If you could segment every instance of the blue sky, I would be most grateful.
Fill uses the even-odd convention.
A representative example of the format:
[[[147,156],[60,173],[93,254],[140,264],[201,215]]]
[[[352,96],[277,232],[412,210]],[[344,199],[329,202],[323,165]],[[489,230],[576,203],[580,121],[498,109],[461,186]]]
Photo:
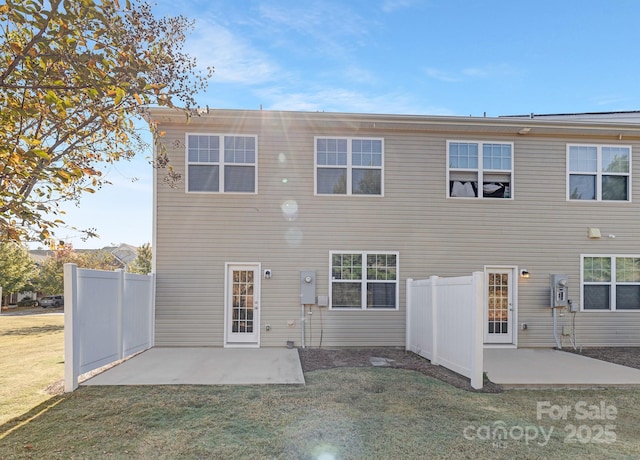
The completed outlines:
[[[360,0],[356,1],[214,0],[158,0],[154,10],[159,15],[182,15],[196,20],[195,29],[187,40],[187,51],[203,66],[212,65],[216,70],[207,92],[197,97],[201,105],[218,108],[264,109],[476,116],[495,116],[513,114],[640,110],[637,22],[640,18],[640,0],[539,0],[530,2],[515,0]],[[142,152],[135,162],[119,164],[108,173],[114,185],[82,200],[79,208],[68,206],[67,223],[83,228],[96,227],[102,238],[81,242],[78,237],[69,240],[77,248],[123,243],[138,245],[151,241],[152,171],[148,163],[149,152]]]

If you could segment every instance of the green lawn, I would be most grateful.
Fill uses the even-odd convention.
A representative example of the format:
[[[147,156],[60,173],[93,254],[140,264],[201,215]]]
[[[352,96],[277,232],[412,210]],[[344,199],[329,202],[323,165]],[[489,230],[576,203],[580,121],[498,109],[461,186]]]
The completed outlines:
[[[16,316],[0,315],[0,425],[12,418],[20,415],[52,397],[43,391],[50,384],[64,377],[64,315],[40,315]]]
[[[640,458],[640,389],[576,390],[516,390],[495,394],[466,392],[413,371],[387,368],[342,368],[306,373],[306,386],[192,386],[82,387],[72,394],[55,397],[34,407],[0,427],[0,458],[127,458],[312,459],[533,458]],[[30,332],[48,334],[60,342],[58,329],[44,331],[39,327]],[[54,359],[50,364],[59,368],[59,362]]]

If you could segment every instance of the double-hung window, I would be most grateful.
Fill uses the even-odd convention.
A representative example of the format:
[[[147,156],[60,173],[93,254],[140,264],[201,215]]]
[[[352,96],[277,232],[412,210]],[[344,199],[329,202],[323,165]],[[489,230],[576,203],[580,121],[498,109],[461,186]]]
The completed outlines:
[[[631,179],[631,146],[580,145],[567,145],[567,200],[615,201],[630,201]]]
[[[383,195],[383,139],[369,138],[341,138],[315,137],[316,194],[353,195]]]
[[[596,311],[635,310],[640,311],[640,256],[600,256],[584,255],[582,259],[582,309],[590,311]]]
[[[330,252],[331,309],[397,309],[399,296],[398,283],[398,252]]]
[[[447,141],[447,169],[448,181],[447,196],[458,198],[500,198],[507,199],[513,197],[513,143],[486,142]]]
[[[257,171],[257,141],[255,136],[192,134],[187,134],[187,192],[194,192],[256,193]]]

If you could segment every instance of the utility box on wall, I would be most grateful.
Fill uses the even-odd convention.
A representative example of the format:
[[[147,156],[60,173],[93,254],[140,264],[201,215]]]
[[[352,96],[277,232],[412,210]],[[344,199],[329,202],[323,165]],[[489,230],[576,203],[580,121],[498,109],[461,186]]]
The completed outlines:
[[[552,308],[560,308],[569,306],[568,289],[568,276],[564,274],[550,274],[550,303]]]
[[[316,304],[316,271],[300,271],[300,303],[303,305],[312,305]]]

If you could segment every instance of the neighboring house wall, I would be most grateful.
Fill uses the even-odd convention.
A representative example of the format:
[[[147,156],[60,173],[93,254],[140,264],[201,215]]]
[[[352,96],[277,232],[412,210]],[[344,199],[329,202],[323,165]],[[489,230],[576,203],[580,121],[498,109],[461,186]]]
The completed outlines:
[[[7,295],[7,304],[12,305],[16,304],[22,300],[35,300],[37,297],[37,293],[32,291],[27,291],[23,292],[17,293],[12,293]]]
[[[570,279],[569,298],[581,304],[581,255],[640,255],[640,162],[632,173],[630,202],[567,201],[567,144],[629,146],[635,157],[640,151],[640,127],[553,121],[443,117],[416,117],[256,111],[214,111],[185,123],[184,114],[155,108],[150,115],[166,133],[162,139],[175,172],[185,175],[185,133],[255,135],[257,140],[257,193],[186,193],[184,183],[172,188],[163,184],[163,170],[157,171],[154,255],[157,278],[156,313],[156,346],[224,346],[225,263],[259,263],[259,270],[271,269],[271,279],[260,279],[259,346],[282,346],[289,340],[301,345],[300,270],[316,270],[318,295],[330,295],[330,252],[398,253],[398,310],[341,310],[313,307],[307,317],[306,346],[343,346],[405,346],[405,279],[466,275],[491,267],[507,267],[514,274],[522,267],[532,273],[529,279],[514,278],[513,342],[522,347],[555,346],[549,302],[549,273],[565,273]],[[383,196],[315,195],[315,139],[322,136],[383,139]],[[447,144],[452,141],[512,144],[511,199],[447,198]],[[581,311],[575,316],[576,338],[580,346],[640,345],[640,310],[634,311]],[[589,240],[586,228],[600,228],[603,238]],[[566,309],[558,324],[571,326],[574,318]],[[532,128],[524,136],[517,133],[524,127]],[[515,328],[526,322],[526,331]]]
[[[519,115],[505,116],[500,118],[511,118],[548,120],[569,121],[601,122],[616,123],[631,123],[636,124],[640,123],[640,111],[620,111],[618,112],[601,112],[579,113],[551,114],[539,114]]]

